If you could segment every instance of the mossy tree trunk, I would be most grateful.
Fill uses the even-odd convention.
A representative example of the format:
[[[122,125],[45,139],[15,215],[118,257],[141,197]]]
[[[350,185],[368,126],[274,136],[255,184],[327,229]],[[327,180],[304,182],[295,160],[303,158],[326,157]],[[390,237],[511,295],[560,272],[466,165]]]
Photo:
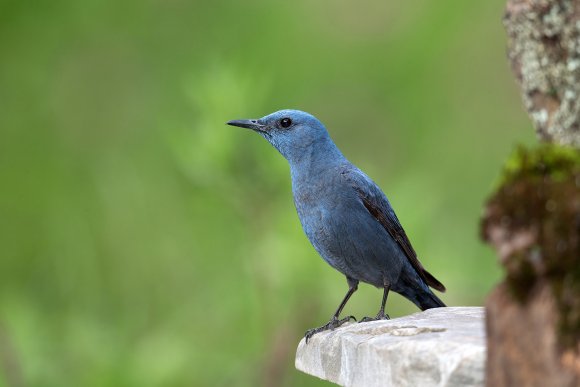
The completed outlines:
[[[494,247],[506,272],[506,279],[496,287],[486,302],[487,318],[488,356],[486,378],[488,386],[580,386],[580,149],[580,28],[580,0],[508,0],[504,22],[508,33],[508,54],[514,73],[521,87],[523,100],[541,141],[547,143],[532,151],[520,149],[507,166],[502,184],[487,204],[482,223],[482,237]]]

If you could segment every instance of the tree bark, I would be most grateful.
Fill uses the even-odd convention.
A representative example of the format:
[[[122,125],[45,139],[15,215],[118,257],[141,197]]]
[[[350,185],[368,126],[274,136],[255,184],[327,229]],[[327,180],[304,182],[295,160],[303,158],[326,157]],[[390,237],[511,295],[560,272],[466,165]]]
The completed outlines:
[[[508,0],[504,22],[508,35],[508,57],[515,75],[521,87],[523,101],[540,139],[545,144],[532,151],[520,149],[504,171],[503,183],[487,203],[481,225],[482,238],[495,248],[507,276],[494,290],[486,301],[487,359],[486,380],[487,386],[580,386],[580,149],[580,39],[580,0]]]
[[[580,382],[580,152],[545,146],[535,151],[520,150],[516,168],[506,174],[504,183],[487,204],[482,223],[483,238],[495,248],[506,273],[506,278],[489,296],[486,303],[486,324],[488,349],[486,377],[488,386],[575,386]]]
[[[504,22],[508,35],[508,55],[514,73],[521,87],[524,104],[535,126],[537,133],[542,140],[580,147],[580,127],[579,123],[580,101],[580,0],[508,0]]]

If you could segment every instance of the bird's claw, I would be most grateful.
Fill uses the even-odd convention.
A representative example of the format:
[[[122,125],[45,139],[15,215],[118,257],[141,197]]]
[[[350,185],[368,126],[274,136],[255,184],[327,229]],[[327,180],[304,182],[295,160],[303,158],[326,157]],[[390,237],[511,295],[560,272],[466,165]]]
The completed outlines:
[[[360,323],[373,321],[386,320],[390,320],[390,318],[388,314],[386,314],[383,312],[384,313],[379,313],[376,317],[372,318],[373,317],[365,317],[358,322]]]
[[[355,317],[351,315],[343,318],[339,320],[338,318],[334,317],[326,324],[320,327],[307,330],[304,337],[307,345],[310,338],[315,334],[324,331],[329,330],[333,330],[339,327],[345,323],[351,320],[357,321]]]

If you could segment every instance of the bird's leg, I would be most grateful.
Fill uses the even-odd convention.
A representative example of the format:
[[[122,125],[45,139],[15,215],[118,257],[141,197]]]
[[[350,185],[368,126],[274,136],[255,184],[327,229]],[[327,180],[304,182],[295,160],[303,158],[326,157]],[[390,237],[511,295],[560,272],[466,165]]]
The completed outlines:
[[[384,287],[384,291],[380,310],[375,318],[368,317],[364,317],[360,322],[364,322],[382,320],[387,320],[391,318],[386,314],[385,313],[385,307],[388,295],[390,288],[390,284],[385,284]]]
[[[339,319],[340,314],[351,296],[357,290],[358,286],[358,281],[352,280],[347,278],[349,285],[349,289],[347,293],[329,322],[321,327],[310,329],[305,333],[306,344],[308,344],[309,339],[315,334],[327,330],[333,330],[351,319],[356,320],[355,316],[348,316],[344,318]]]

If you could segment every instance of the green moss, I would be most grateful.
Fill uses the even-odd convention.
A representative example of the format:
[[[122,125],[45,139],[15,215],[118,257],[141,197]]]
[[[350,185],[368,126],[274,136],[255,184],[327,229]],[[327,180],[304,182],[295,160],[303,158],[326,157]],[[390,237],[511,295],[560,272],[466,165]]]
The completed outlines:
[[[501,185],[516,180],[524,178],[540,178],[549,177],[554,180],[562,180],[580,170],[580,151],[572,147],[567,147],[545,143],[532,150],[528,149],[523,146],[519,146],[516,150],[509,158],[504,167],[501,181]]]

